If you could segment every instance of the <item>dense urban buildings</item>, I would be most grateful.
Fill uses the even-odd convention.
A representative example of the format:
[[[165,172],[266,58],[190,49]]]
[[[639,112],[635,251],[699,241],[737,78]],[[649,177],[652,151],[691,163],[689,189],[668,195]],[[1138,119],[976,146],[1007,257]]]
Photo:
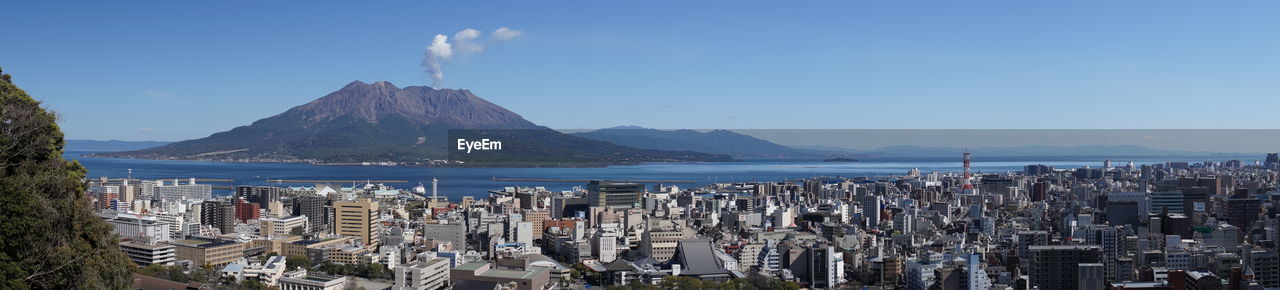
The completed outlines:
[[[816,177],[794,180],[715,183],[695,187],[606,180],[589,181],[576,190],[552,191],[537,186],[507,187],[453,201],[421,188],[402,190],[379,184],[234,187],[229,196],[220,197],[201,184],[137,180],[91,179],[90,194],[101,214],[124,240],[119,245],[136,264],[194,268],[208,265],[230,278],[288,289],[328,289],[367,280],[394,289],[544,289],[587,286],[662,285],[681,279],[736,281],[815,288],[928,289],[1280,289],[1280,257],[1276,243],[1280,221],[1280,173],[1270,163],[1229,160],[1115,165],[1064,169],[1030,164],[1022,172],[976,172],[964,167],[945,172],[909,171],[899,175],[859,177]],[[340,272],[335,265],[377,268],[381,271]],[[286,259],[311,263],[277,269]],[[966,154],[956,160],[980,158]]]

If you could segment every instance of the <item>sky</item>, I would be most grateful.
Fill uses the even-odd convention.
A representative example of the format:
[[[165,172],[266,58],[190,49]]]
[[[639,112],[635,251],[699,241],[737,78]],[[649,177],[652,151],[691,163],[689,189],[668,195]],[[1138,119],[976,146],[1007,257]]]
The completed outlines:
[[[203,137],[279,113],[325,95],[354,80],[389,81],[399,86],[433,84],[422,65],[425,49],[438,33],[449,36],[469,27],[489,35],[501,26],[521,32],[518,37],[488,44],[482,53],[456,54],[443,65],[442,87],[468,89],[541,125],[556,128],[596,128],[629,125],[657,128],[807,129],[1139,129],[1273,128],[1280,99],[1280,41],[1273,29],[1280,26],[1279,1],[590,1],[379,1],[375,3],[310,1],[174,1],[82,2],[20,1],[5,4],[6,15],[1,19],[0,66],[22,88],[61,115],[61,125],[68,138],[173,141]]]

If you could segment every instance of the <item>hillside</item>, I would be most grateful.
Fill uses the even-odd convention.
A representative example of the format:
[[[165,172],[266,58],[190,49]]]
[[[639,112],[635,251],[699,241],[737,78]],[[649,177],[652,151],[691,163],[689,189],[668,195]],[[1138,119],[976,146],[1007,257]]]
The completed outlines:
[[[624,126],[584,132],[574,133],[572,135],[638,148],[660,150],[693,151],[728,155],[736,157],[759,158],[777,158],[822,157],[840,155],[838,152],[792,148],[761,139],[727,130],[698,131],[685,129],[679,130],[660,130],[629,126]]]

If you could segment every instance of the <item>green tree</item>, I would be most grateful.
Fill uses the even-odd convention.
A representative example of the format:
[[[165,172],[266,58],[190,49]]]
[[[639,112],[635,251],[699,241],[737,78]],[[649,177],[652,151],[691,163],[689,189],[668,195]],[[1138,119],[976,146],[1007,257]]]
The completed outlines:
[[[254,290],[263,289],[268,289],[269,287],[265,284],[257,280],[251,279],[245,279],[239,283],[237,289],[250,289]]]
[[[308,257],[304,255],[291,255],[286,257],[286,261],[287,269],[290,271],[294,270],[300,267],[305,268],[309,268],[314,265],[313,261]]]
[[[13,84],[10,76],[0,71],[0,217],[4,218],[0,225],[0,289],[103,289],[126,288],[131,282],[130,276],[136,266],[118,249],[118,240],[107,223],[93,213],[86,191],[85,170],[79,163],[62,159],[63,136],[56,123],[57,115],[40,107],[40,103]]]

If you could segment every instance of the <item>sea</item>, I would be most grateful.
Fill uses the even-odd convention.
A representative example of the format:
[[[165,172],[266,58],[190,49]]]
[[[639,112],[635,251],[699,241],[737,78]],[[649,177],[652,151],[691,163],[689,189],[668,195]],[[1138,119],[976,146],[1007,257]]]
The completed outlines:
[[[962,158],[925,157],[917,158],[864,158],[856,162],[824,162],[820,159],[748,159],[736,162],[692,163],[651,163],[635,165],[621,165],[597,168],[444,168],[387,166],[321,165],[286,163],[234,163],[199,161],[156,160],[84,157],[89,151],[68,151],[63,156],[69,160],[76,160],[88,169],[88,178],[121,178],[129,176],[140,179],[228,179],[233,181],[214,185],[249,185],[310,186],[315,184],[267,182],[274,179],[297,180],[401,180],[408,182],[385,184],[406,190],[423,183],[428,189],[433,178],[438,180],[439,195],[455,201],[464,196],[486,197],[491,190],[501,190],[507,187],[543,187],[550,190],[569,190],[586,185],[582,182],[500,181],[495,179],[614,180],[654,180],[685,181],[689,183],[671,183],[686,188],[728,182],[778,181],[817,177],[875,177],[907,174],[910,169],[918,169],[921,173],[962,171]],[[1126,157],[1122,156],[1098,157],[1048,157],[1044,156],[973,158],[972,170],[977,173],[1002,173],[1020,171],[1027,165],[1041,164],[1060,169],[1103,166],[1104,160],[1111,159],[1113,166],[1124,166],[1130,161],[1139,164],[1241,160],[1249,164],[1264,156],[1244,155],[1215,155],[1210,156]],[[214,194],[228,195],[231,190],[219,189]],[[363,185],[363,181],[342,186]]]

